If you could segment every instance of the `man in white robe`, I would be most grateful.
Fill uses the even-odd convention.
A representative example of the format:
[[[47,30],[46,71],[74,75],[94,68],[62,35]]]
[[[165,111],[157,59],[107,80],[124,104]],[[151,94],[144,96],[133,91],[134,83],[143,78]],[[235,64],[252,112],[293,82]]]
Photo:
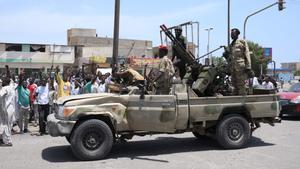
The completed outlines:
[[[15,119],[14,115],[15,109],[15,86],[12,80],[11,83],[9,78],[4,78],[3,83],[2,81],[3,86],[1,90],[0,91],[0,98],[1,104],[0,102],[1,107],[0,114],[0,134],[1,146],[12,146],[11,131],[13,126],[13,122]]]

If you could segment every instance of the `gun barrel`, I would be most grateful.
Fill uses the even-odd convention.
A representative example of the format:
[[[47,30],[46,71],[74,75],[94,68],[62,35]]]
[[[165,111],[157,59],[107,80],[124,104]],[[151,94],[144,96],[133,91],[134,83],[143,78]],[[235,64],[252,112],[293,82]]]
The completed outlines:
[[[215,52],[219,50],[225,46],[220,46],[220,47],[210,52],[205,54],[206,55],[203,55],[196,59],[197,60],[201,59],[202,58]]]

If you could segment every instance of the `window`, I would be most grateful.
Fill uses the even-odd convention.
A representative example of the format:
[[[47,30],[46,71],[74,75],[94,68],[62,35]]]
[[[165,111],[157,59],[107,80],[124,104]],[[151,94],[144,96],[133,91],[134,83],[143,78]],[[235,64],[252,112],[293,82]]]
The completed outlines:
[[[45,52],[45,47],[46,49],[45,45],[30,45],[30,52]]]
[[[6,51],[22,51],[22,45],[18,44],[6,44],[5,52]]]

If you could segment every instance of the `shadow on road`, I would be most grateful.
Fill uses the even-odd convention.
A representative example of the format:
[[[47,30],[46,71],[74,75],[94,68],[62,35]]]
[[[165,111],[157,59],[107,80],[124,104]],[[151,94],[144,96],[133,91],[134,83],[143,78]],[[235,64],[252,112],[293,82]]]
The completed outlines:
[[[157,139],[153,140],[134,141],[130,141],[125,143],[117,144],[114,146],[110,155],[110,158],[120,158],[127,157],[133,159],[143,156],[155,156],[165,154],[170,154],[188,152],[201,151],[220,150],[215,140],[208,138],[203,139],[199,140],[193,137],[189,138],[162,137],[158,137]]]
[[[254,147],[258,147],[271,146],[276,145],[273,143],[269,143],[265,142],[260,138],[252,136],[247,145],[248,148]]]
[[[126,158],[144,160],[154,161],[159,162],[163,162],[167,163],[168,161],[157,159],[153,159],[142,156],[154,156],[166,154],[170,154],[187,152],[206,151],[221,151],[223,150],[217,143],[214,139],[209,138],[201,139],[197,139],[193,137],[189,138],[162,137],[159,137],[154,140],[131,141],[120,143],[115,144],[108,158],[118,159],[119,158]],[[50,147],[43,150],[42,154],[42,158],[50,162],[70,162],[79,161],[73,156],[71,148],[69,145],[67,146]],[[256,137],[252,137],[249,143],[248,142],[248,147],[253,147],[270,146],[275,145],[271,143],[267,143]]]
[[[72,152],[71,147],[70,145],[65,145],[67,146],[63,146],[51,147],[47,148],[42,151],[42,158],[47,161],[52,162],[73,162],[78,161],[74,156]]]

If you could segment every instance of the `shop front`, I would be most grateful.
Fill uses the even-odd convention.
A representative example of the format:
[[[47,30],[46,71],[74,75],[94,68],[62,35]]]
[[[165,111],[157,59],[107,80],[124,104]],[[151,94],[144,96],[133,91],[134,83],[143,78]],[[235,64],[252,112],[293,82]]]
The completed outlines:
[[[50,69],[53,64],[54,67],[58,65],[61,69],[65,64],[74,64],[75,56],[74,47],[61,45],[40,45],[43,49],[39,49],[39,45],[19,44],[1,44],[2,47],[0,51],[0,73],[3,73],[5,70],[5,65],[8,65],[15,74],[18,74],[22,68],[25,69],[26,74],[30,74],[34,72],[38,72],[42,71],[45,72]],[[33,48],[38,50],[29,50]],[[20,46],[20,48],[17,47]]]

